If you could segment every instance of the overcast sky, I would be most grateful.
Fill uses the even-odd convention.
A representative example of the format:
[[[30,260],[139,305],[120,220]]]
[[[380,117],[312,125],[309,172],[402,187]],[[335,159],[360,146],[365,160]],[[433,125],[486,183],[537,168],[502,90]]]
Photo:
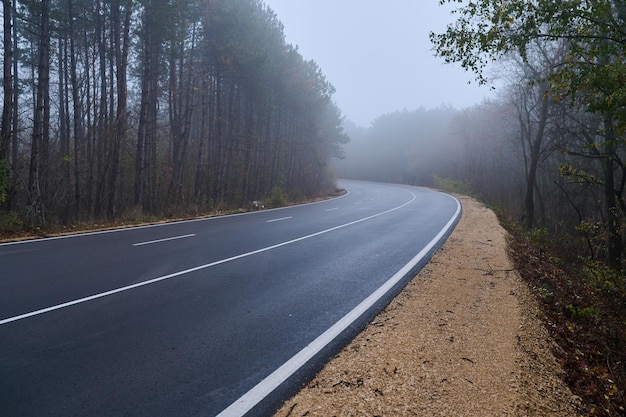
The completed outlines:
[[[297,46],[305,59],[316,61],[327,78],[336,88],[335,101],[348,119],[366,128],[379,115],[404,109],[413,110],[420,107],[435,108],[441,105],[451,105],[459,109],[479,103],[490,94],[490,88],[477,86],[471,73],[464,72],[458,65],[447,65],[433,55],[428,37],[429,31],[442,32],[447,24],[453,21],[449,7],[440,6],[437,0],[266,0],[265,4],[275,11],[283,24],[287,42]]]

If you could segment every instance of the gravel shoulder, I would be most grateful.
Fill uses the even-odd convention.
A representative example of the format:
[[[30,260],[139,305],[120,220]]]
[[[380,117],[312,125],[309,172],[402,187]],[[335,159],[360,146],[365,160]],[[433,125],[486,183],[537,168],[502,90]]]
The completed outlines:
[[[458,196],[463,206],[463,216],[450,237],[424,268],[390,304],[306,386],[277,412],[276,417],[310,416],[576,416],[578,400],[561,380],[562,371],[552,354],[553,344],[538,317],[539,311],[531,294],[514,269],[506,253],[506,234],[493,212],[471,198]]]

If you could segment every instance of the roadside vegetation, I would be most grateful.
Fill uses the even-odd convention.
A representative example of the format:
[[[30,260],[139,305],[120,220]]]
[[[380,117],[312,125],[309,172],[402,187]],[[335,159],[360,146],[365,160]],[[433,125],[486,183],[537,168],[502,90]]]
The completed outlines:
[[[474,196],[497,210],[511,234],[510,253],[519,271],[538,299],[546,327],[556,342],[555,354],[565,371],[564,377],[574,393],[584,400],[583,416],[625,416],[626,368],[626,82],[626,7],[623,1],[609,0],[574,1],[566,0],[507,1],[487,0],[475,2],[441,0],[455,9],[454,20],[444,32],[430,34],[435,54],[448,63],[461,64],[478,83],[489,85],[496,77],[498,97],[463,111],[446,107],[399,112],[379,117],[369,128],[345,126],[353,141],[346,145],[346,159],[338,164],[339,176],[430,186]]]
[[[346,193],[346,190],[334,187],[330,187],[320,192],[317,197],[309,198],[294,199],[281,192],[276,192],[261,200],[256,200],[244,207],[228,209],[202,211],[189,211],[179,210],[162,216],[146,215],[140,212],[130,212],[114,220],[90,221],[76,222],[69,224],[54,224],[50,223],[37,227],[25,227],[18,222],[19,227],[0,227],[0,242],[8,242],[18,240],[49,237],[130,227],[196,219],[243,213],[261,210],[276,208],[322,200],[338,197]]]
[[[581,398],[584,406],[580,413],[585,416],[626,416],[626,366],[626,286],[620,274],[603,264],[586,258],[577,258],[567,250],[567,242],[553,242],[545,229],[525,230],[517,224],[504,221],[510,233],[509,244],[509,253],[514,265],[535,296],[541,309],[540,314],[546,328],[556,343],[554,354],[565,372],[563,377],[573,393]]]

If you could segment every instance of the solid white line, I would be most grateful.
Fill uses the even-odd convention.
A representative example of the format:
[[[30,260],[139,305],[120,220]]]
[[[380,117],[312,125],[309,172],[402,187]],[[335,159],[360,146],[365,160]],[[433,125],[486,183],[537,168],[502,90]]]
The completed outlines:
[[[321,235],[372,219],[400,209],[411,203],[417,198],[415,194],[409,192],[412,196],[411,200],[401,205],[385,211],[353,221],[311,234],[270,246],[246,253],[231,257],[171,274],[105,292],[82,298],[24,314],[0,320],[0,325],[2,325],[68,307],[119,293],[155,283],[204,269],[264,252]]]
[[[277,222],[291,219],[294,217],[292,216],[288,216],[290,217],[277,218],[277,219],[268,220],[265,222],[270,223]]]
[[[455,213],[442,230],[408,263],[373,293],[337,322],[294,356],[245,394],[215,417],[239,417],[243,416],[272,392],[345,330],[356,320],[367,311],[411,271],[433,248],[442,237],[446,234],[456,221],[462,209],[459,201],[455,199],[457,203],[457,209]]]
[[[167,238],[156,240],[137,243],[133,244],[133,246],[140,246],[158,243],[174,240],[192,237],[197,236],[194,234],[187,234],[189,235],[185,235]]]
[[[347,196],[351,193],[348,191],[343,195],[326,200],[315,201],[313,202],[289,206],[268,209],[261,211],[253,211],[249,212],[198,218],[194,219],[155,224],[114,229],[80,233],[41,238],[35,238],[10,242],[0,243],[0,247],[5,246],[10,246],[66,239],[81,237],[130,231],[164,226],[169,225],[181,224],[195,222],[210,221],[228,217],[242,216],[249,215],[253,215],[265,212],[284,210],[298,207],[325,203],[329,201],[336,200]]]

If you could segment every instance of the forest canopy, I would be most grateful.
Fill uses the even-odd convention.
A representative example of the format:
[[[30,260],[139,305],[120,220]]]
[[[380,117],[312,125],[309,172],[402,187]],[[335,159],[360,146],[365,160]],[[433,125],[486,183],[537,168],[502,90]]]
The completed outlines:
[[[295,47],[285,42],[283,27],[274,12],[258,0],[3,0],[3,102],[0,132],[0,227],[17,227],[136,216],[202,212],[227,208],[247,207],[253,200],[313,197],[327,190],[335,183],[328,160],[341,155],[341,146],[348,141],[341,127],[342,117],[332,98],[334,89],[315,62],[304,59]]]

